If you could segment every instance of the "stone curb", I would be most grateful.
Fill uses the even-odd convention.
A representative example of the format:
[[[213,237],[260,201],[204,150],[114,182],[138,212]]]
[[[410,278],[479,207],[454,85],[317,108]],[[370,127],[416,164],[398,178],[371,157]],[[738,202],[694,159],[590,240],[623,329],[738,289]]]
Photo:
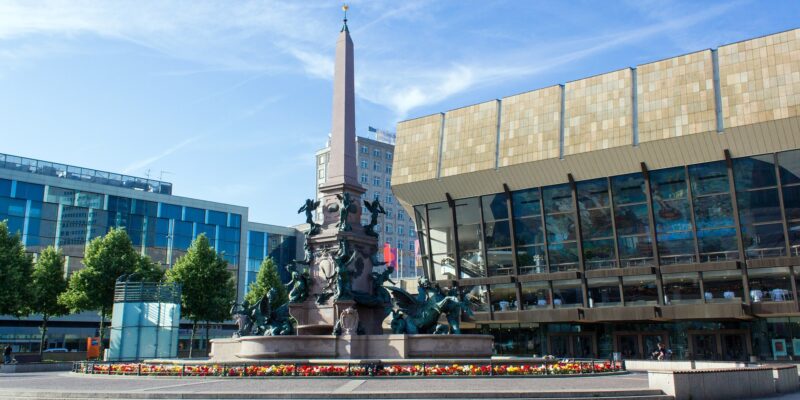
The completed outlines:
[[[306,393],[237,393],[227,392],[223,393],[203,392],[148,393],[138,392],[88,392],[0,391],[0,398],[27,399],[187,399],[440,399],[445,398],[456,399],[488,399],[492,398],[515,399],[577,399],[590,398],[594,399],[613,398],[662,399],[669,398],[659,390],[645,389],[615,390],[596,391],[592,390],[580,391],[561,391],[529,392],[519,391],[497,392],[466,391],[452,392],[355,392],[333,393],[328,392]]]

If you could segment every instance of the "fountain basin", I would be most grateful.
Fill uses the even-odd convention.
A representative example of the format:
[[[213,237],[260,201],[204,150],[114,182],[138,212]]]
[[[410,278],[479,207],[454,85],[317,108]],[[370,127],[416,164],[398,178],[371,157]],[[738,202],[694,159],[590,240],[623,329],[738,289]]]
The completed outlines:
[[[439,358],[459,359],[474,358],[489,358],[492,354],[492,336],[471,334],[447,335],[418,334],[412,335],[390,334],[388,335],[360,335],[356,336],[344,335],[252,336],[227,339],[215,339],[211,341],[210,361],[217,362],[276,359],[312,359],[316,358],[335,359],[394,359]]]

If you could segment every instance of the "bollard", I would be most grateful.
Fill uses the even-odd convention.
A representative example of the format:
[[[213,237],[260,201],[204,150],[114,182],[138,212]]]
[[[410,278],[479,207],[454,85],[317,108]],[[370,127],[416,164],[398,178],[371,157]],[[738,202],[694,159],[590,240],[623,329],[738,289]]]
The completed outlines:
[[[141,376],[141,363],[138,363],[137,366],[137,376]]]

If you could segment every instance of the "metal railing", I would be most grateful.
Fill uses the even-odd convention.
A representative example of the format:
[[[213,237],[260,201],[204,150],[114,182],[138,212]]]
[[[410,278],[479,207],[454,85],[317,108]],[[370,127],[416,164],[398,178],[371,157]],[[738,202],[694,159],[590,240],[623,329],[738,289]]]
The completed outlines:
[[[86,168],[11,155],[0,153],[0,168],[31,173],[41,175],[94,183],[170,195],[172,191],[172,183],[156,180],[125,175]]]

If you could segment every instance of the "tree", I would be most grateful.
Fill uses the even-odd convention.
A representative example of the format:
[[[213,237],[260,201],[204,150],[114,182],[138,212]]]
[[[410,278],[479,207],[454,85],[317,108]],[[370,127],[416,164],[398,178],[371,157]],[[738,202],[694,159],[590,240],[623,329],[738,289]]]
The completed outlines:
[[[0,221],[0,283],[3,287],[0,291],[0,315],[4,314],[18,316],[26,314],[26,304],[29,300],[29,282],[32,266],[32,256],[26,253],[24,246],[18,234],[10,234],[6,221]]]
[[[201,234],[193,242],[185,255],[180,258],[171,269],[167,271],[167,281],[181,285],[182,301],[182,315],[192,321],[192,328],[189,357],[192,357],[193,346],[198,322],[206,321],[206,342],[208,342],[209,321],[223,321],[229,317],[230,304],[235,298],[236,289],[231,274],[227,268],[228,264],[210,245],[205,235]]]
[[[69,312],[67,307],[58,302],[58,296],[67,289],[67,283],[64,277],[64,259],[62,253],[49,246],[38,256],[31,275],[30,289],[31,293],[29,309],[31,313],[42,315],[41,335],[39,352],[40,356],[44,349],[44,343],[47,331],[47,323],[51,317],[64,315]]]
[[[245,300],[250,304],[254,304],[264,296],[272,288],[277,289],[277,300],[273,307],[277,307],[284,304],[288,301],[288,295],[285,285],[281,282],[277,268],[277,265],[272,258],[266,258],[262,262],[255,281],[250,284],[248,292],[245,296]]]
[[[99,333],[101,350],[105,331],[105,321],[113,306],[114,292],[116,281],[120,276],[134,274],[140,279],[146,281],[159,281],[163,276],[163,271],[148,258],[140,255],[134,248],[130,239],[124,229],[112,228],[105,236],[94,239],[87,245],[83,262],[85,267],[70,276],[67,290],[59,297],[59,301],[69,308],[71,312],[78,312],[86,310],[97,310],[101,316]]]

